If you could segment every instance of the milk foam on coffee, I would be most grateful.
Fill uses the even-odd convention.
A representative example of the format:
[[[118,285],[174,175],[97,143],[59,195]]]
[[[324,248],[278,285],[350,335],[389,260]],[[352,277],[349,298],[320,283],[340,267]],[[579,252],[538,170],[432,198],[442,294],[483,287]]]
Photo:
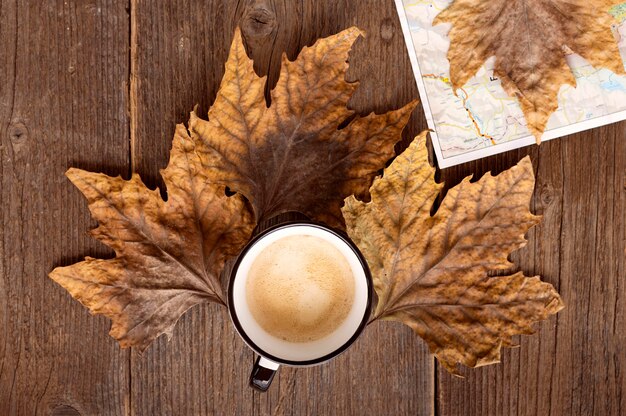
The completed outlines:
[[[355,288],[354,277],[349,263],[343,255],[334,245],[323,239],[312,235],[292,235],[281,238],[263,249],[254,260],[250,268],[246,288],[246,295],[251,314],[260,326],[270,334],[289,342],[309,342],[323,338],[337,329],[347,317],[353,305]]]

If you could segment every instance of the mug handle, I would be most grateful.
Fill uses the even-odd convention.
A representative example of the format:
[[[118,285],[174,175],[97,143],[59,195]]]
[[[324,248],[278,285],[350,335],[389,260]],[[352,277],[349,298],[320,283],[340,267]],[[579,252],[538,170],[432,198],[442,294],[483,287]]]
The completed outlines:
[[[250,386],[262,392],[266,392],[268,389],[273,379],[275,374],[279,367],[279,364],[260,356],[258,356],[254,364],[250,377]]]

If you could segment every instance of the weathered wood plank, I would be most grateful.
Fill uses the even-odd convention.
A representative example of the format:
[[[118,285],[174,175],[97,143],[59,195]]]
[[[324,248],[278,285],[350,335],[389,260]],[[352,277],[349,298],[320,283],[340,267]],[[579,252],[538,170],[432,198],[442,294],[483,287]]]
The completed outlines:
[[[1,0],[0,5],[0,233],[0,415],[66,414],[123,414],[129,391],[129,354],[121,350],[107,334],[110,324],[106,319],[93,317],[46,275],[53,267],[77,261],[85,255],[102,256],[112,254],[86,235],[85,231],[93,226],[83,198],[64,176],[65,169],[72,166],[111,173],[128,173],[129,135],[127,100],[129,21],[125,1],[64,1],[50,2]]]
[[[133,0],[131,4],[132,45],[131,106],[132,123],[131,130],[133,167],[149,186],[162,185],[158,170],[166,166],[175,124],[187,121],[189,113],[198,103],[200,112],[205,113],[219,86],[233,33],[236,4],[232,2],[199,1],[147,2]],[[191,309],[177,324],[170,342],[161,336],[142,356],[134,353],[131,358],[132,389],[131,414],[139,415],[158,414],[204,415],[221,414],[252,414],[253,394],[246,384],[253,356],[234,331],[225,308],[214,305],[201,305]]]
[[[355,24],[367,31],[367,37],[358,41],[351,55],[350,79],[362,82],[350,104],[361,113],[386,111],[407,103],[417,95],[393,2],[367,1],[356,6],[347,1],[331,2],[241,1],[237,3],[181,0],[174,6],[133,1],[133,63],[132,114],[136,114],[132,129],[134,166],[151,185],[159,184],[158,169],[165,166],[175,123],[186,122],[189,112],[196,103],[204,114],[216,94],[234,27],[240,23],[247,47],[260,74],[269,74],[269,85],[275,84],[283,50],[293,60],[303,46]],[[282,368],[269,393],[260,395],[246,386],[253,356],[234,333],[225,311],[215,306],[202,306],[192,310],[181,319],[171,342],[160,339],[142,356],[132,356],[132,410],[134,414],[352,414],[366,409],[374,414],[432,414],[434,397],[434,364],[425,347],[409,329],[398,325],[373,325],[349,352],[325,366],[299,370]],[[426,125],[417,110],[409,130],[413,134]]]
[[[527,148],[444,171],[442,177],[453,184],[470,172],[483,172],[488,169],[499,171],[513,164],[525,154],[530,153],[535,166],[537,182],[533,203],[536,212],[543,215],[542,223],[528,233],[529,245],[512,256],[527,273],[540,275],[558,288],[567,306],[555,317],[539,325],[536,336],[521,338],[521,348],[504,351],[501,364],[478,369],[463,369],[464,379],[454,378],[439,370],[439,406],[441,415],[616,415],[624,413],[626,351],[623,347],[626,335],[624,316],[624,242],[626,154],[626,122],[543,143],[540,147]]]
[[[362,339],[347,353],[325,366],[303,370],[281,369],[276,387],[267,394],[259,396],[257,414],[354,414],[366,410],[372,414],[410,414],[421,415],[432,414],[434,410],[434,363],[423,343],[405,326],[377,323],[366,330]],[[301,46],[313,44],[317,38],[327,36],[353,25],[365,31],[367,37],[357,40],[350,56],[351,67],[347,79],[360,81],[360,85],[350,103],[353,108],[362,114],[373,111],[380,112],[399,107],[417,96],[409,62],[393,2],[365,1],[356,6],[350,1],[339,2],[303,2],[300,9],[286,13],[273,2],[277,15],[276,21],[284,26],[272,43],[274,50],[285,50],[289,59],[295,59]],[[418,109],[406,132],[406,138],[426,127]],[[270,62],[269,71],[277,70],[278,66]],[[276,78],[270,77],[270,82],[275,82]],[[256,58],[256,50],[251,53]]]

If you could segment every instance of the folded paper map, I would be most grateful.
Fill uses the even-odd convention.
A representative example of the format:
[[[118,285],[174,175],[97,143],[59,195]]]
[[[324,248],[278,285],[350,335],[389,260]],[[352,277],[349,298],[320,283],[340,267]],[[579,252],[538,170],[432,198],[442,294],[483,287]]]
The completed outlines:
[[[493,72],[494,58],[489,59],[469,82],[455,92],[451,86],[447,54],[450,43],[447,34],[450,29],[450,24],[432,25],[434,18],[450,4],[453,0],[395,0],[417,84],[429,127],[434,131],[431,135],[439,167],[443,168],[536,143],[535,139],[527,128],[524,116],[516,98],[507,95]],[[559,108],[549,119],[542,141],[551,139],[626,119],[626,76],[616,74],[607,69],[591,67],[580,55],[568,54],[567,61],[576,78],[576,88],[565,84],[561,87],[558,98]],[[626,62],[626,3],[612,7],[608,12],[615,17],[616,23],[613,28],[623,61]]]

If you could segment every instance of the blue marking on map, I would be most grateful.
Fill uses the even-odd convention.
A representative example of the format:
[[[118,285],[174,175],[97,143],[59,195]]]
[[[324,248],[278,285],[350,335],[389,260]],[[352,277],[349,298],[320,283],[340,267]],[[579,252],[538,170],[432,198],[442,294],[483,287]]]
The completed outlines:
[[[482,127],[483,124],[482,120],[479,115],[475,113],[470,103],[468,102],[466,102],[466,106],[467,110],[471,112],[474,118],[480,125],[479,127]]]
[[[611,73],[608,80],[600,84],[603,89],[609,91],[626,91],[626,85],[623,84],[619,79],[615,79],[615,75]]]

